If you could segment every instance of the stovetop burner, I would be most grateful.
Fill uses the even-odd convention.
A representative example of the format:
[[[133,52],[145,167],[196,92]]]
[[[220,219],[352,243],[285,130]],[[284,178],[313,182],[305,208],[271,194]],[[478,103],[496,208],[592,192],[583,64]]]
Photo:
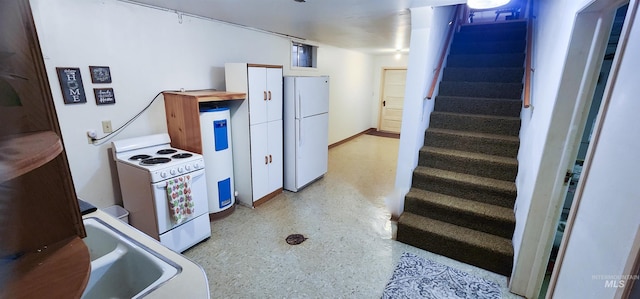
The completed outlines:
[[[172,154],[177,152],[177,150],[173,149],[160,149],[162,150],[158,150],[157,153],[158,154],[164,155],[168,154]]]
[[[136,161],[137,161],[148,159],[152,157],[149,155],[143,154],[139,154],[141,155],[135,155],[129,158],[129,160]]]
[[[145,159],[141,161],[141,165],[151,165],[167,163],[171,161],[171,159],[170,158],[160,157],[155,157],[157,158],[153,158]]]
[[[176,154],[170,157],[177,159],[190,158],[188,157],[194,156],[190,153],[179,153],[181,154]]]

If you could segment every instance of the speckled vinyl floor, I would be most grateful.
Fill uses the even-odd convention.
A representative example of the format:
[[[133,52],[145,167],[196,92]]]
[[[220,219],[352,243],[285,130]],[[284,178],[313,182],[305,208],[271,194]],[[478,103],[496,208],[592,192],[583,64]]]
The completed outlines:
[[[329,150],[329,171],[324,177],[297,193],[287,191],[253,210],[240,205],[232,215],[211,224],[212,237],[183,253],[204,268],[209,279],[211,298],[380,298],[386,284],[391,277],[396,264],[403,252],[409,252],[498,283],[503,289],[503,298],[519,298],[507,291],[505,277],[392,240],[393,226],[383,198],[393,190],[399,139],[362,135],[352,140]],[[284,241],[287,236],[296,233],[305,235],[308,239],[299,245],[289,245]]]

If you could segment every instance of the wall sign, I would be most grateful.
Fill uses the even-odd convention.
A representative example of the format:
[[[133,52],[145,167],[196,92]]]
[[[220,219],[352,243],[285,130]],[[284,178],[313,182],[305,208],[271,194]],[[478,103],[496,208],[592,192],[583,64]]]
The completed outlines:
[[[94,93],[97,106],[98,105],[111,104],[115,104],[115,100],[113,88],[94,88]]]
[[[112,83],[111,75],[110,72],[110,68],[107,66],[89,66],[91,75],[92,83],[98,83],[96,84],[105,83]]]
[[[79,68],[73,68],[57,67],[56,69],[62,92],[64,101],[65,104],[84,103],[86,102],[86,97]]]

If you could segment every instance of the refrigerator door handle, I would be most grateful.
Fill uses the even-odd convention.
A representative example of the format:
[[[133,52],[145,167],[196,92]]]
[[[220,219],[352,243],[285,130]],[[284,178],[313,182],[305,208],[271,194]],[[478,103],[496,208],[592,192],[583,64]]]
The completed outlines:
[[[296,103],[297,109],[296,114],[296,118],[301,119],[302,117],[302,101],[300,92],[298,90],[298,94]]]
[[[304,118],[302,116],[302,100],[300,92],[298,92],[298,102],[297,100],[298,112],[299,129],[298,134],[298,146],[302,146],[303,142],[303,137],[302,139],[303,132],[303,120]]]
[[[303,144],[303,118],[300,118],[299,121],[299,125],[298,140],[299,138],[298,146],[300,146],[300,148]]]

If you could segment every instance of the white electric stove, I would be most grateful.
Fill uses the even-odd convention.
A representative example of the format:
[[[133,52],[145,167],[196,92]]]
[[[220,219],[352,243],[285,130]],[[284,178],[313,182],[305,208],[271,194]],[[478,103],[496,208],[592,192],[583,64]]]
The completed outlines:
[[[177,252],[181,252],[206,239],[211,235],[208,211],[207,191],[203,157],[198,154],[170,147],[170,138],[168,134],[157,134],[120,140],[112,142],[124,207],[128,210],[130,224],[150,236],[158,240],[167,247]],[[170,180],[181,179],[189,182],[190,199],[193,205],[188,214],[180,214],[181,219],[187,219],[179,222],[173,219],[167,187]]]

